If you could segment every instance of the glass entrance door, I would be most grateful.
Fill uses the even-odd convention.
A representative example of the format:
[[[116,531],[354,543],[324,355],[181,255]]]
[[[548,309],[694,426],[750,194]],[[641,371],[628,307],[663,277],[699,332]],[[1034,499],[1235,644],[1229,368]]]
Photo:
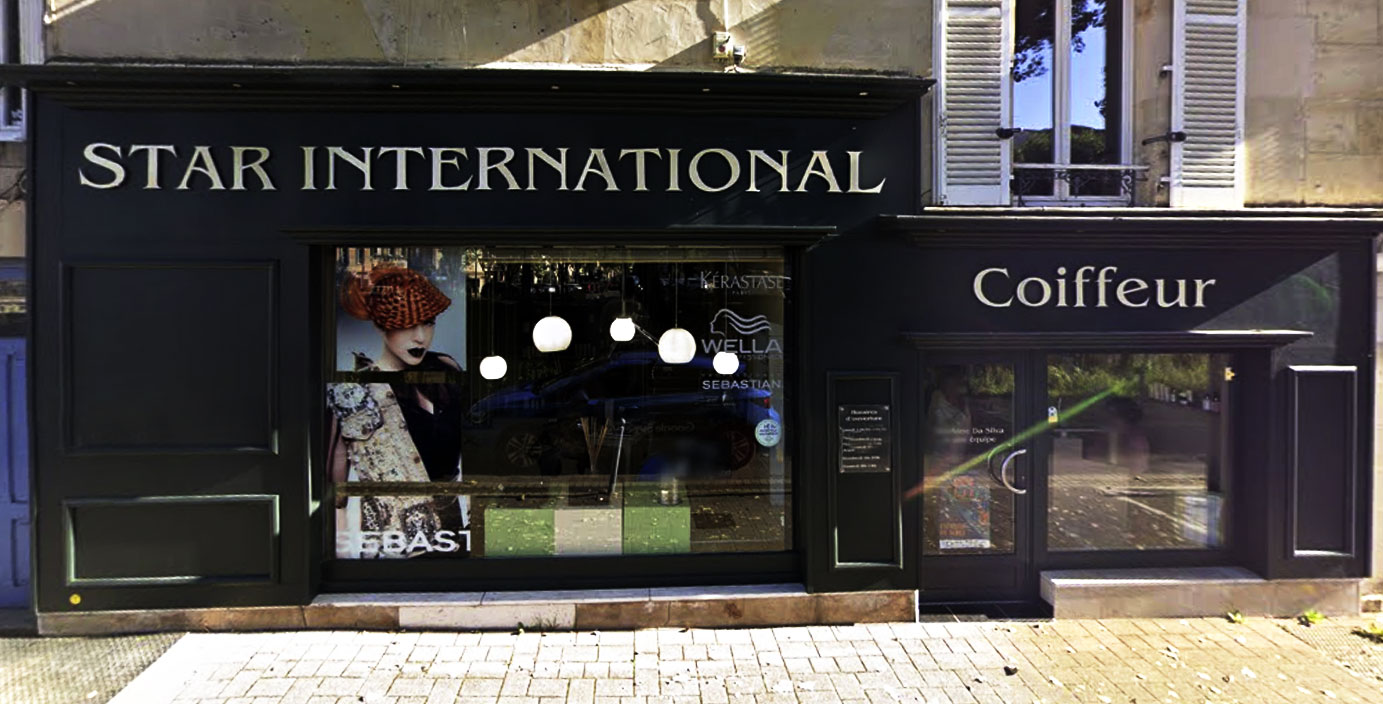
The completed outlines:
[[[1036,601],[1040,569],[1225,564],[1232,461],[1232,354],[1026,351],[1009,353],[926,354],[923,364],[922,538],[919,583],[924,601]]]
[[[1028,364],[1022,355],[962,354],[944,356],[928,355],[923,367],[924,391],[923,466],[922,470],[923,536],[920,582],[928,597],[986,600],[1026,599],[1035,587],[1031,578],[1030,483],[1030,419],[1023,399],[1030,398]]]

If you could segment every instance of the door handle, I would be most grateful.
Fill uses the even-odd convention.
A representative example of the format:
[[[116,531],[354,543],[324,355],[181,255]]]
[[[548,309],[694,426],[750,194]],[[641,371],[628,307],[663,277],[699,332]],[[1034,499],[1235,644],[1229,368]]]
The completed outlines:
[[[1000,474],[1000,480],[1003,485],[1014,494],[1021,495],[1026,494],[1028,490],[1016,488],[1008,479],[1009,468],[1013,460],[1017,457],[1028,453],[1028,449],[1018,449],[1009,454],[1004,460],[1001,465]]]

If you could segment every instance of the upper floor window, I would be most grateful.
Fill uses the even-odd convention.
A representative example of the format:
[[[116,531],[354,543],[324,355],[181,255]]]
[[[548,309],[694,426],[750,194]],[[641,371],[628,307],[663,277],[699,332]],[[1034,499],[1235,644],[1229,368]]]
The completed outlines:
[[[38,46],[41,42],[40,21],[44,4],[41,0],[0,0],[0,61],[6,64],[39,63]],[[26,107],[26,94],[20,87],[12,85],[0,85],[0,141],[18,141],[24,139],[24,118]]]
[[[1244,56],[1247,0],[1174,0],[1156,9],[1134,15],[1134,0],[935,0],[938,18],[933,57],[938,79],[934,94],[936,136],[934,198],[937,205],[1148,205],[1162,200],[1163,189],[1138,189],[1151,202],[1135,203],[1132,187],[1156,169],[1171,207],[1232,208],[1244,205]],[[1133,35],[1136,27],[1140,41],[1153,48],[1170,38],[1170,63],[1138,68],[1141,76],[1159,68],[1158,80],[1139,99],[1138,121],[1133,120]],[[1143,52],[1143,60],[1159,60],[1158,52]]]
[[[1014,172],[1012,185],[1015,202],[1032,204],[1068,200],[1127,203],[1127,171],[1117,165],[1126,164],[1124,68],[1127,62],[1123,28],[1123,0],[1015,0],[1011,83]]]

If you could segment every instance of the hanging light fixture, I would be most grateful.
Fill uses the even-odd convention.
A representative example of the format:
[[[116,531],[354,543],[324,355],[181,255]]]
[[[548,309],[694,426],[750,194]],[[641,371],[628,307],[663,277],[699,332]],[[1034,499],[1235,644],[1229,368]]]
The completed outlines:
[[[673,283],[674,289],[674,327],[667,330],[660,336],[658,343],[658,353],[661,360],[669,364],[684,364],[690,362],[695,355],[695,339],[690,332],[678,326],[678,293],[680,289],[680,265],[675,270]]]
[[[667,329],[660,337],[658,343],[658,353],[661,360],[670,364],[684,364],[690,362],[695,354],[695,340],[689,331],[678,327]]]
[[[712,362],[714,370],[718,373],[724,375],[731,375],[739,372],[740,362],[737,353],[723,349],[714,356]],[[728,289],[722,286],[723,290],[723,309],[728,310]],[[722,281],[728,281],[728,264],[727,262]]]
[[[552,314],[552,294],[557,290],[555,286],[549,285],[549,315],[538,321],[533,328],[532,337],[535,347],[541,352],[556,352],[565,350],[569,347],[572,337],[572,331],[570,326],[562,317]]]
[[[723,375],[731,375],[737,373],[740,367],[740,361],[736,353],[727,351],[720,351],[713,358],[713,367],[716,372]]]
[[[631,318],[627,316],[625,296],[625,280],[627,276],[627,265],[622,269],[621,278],[621,311],[620,316],[615,318],[610,325],[609,334],[614,341],[625,342],[632,340],[636,332],[636,326]]]
[[[496,380],[504,377],[507,372],[507,362],[503,357],[495,354],[495,307],[494,303],[495,295],[492,291],[490,297],[490,330],[491,354],[480,361],[479,370],[482,378],[489,380]],[[494,285],[493,276],[493,269],[486,274],[484,285],[487,289]]]
[[[636,332],[636,326],[632,319],[627,317],[617,317],[612,322],[609,329],[609,333],[613,340],[621,342],[626,342],[632,340]]]
[[[541,352],[556,352],[565,350],[569,347],[572,337],[572,332],[569,324],[561,316],[550,315],[540,320],[534,327],[532,335],[535,346]]]
[[[488,380],[496,380],[502,378],[507,372],[507,362],[502,356],[492,355],[482,359],[479,366],[479,370],[482,377]]]

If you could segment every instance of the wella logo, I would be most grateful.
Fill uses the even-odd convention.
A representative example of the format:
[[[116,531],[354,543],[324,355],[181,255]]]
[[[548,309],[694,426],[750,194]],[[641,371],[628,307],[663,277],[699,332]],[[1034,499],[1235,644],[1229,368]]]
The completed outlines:
[[[782,354],[781,342],[767,334],[771,332],[771,325],[766,314],[745,317],[725,307],[715,313],[710,322],[710,336],[701,339],[704,354],[709,355],[724,351],[732,352],[741,355],[755,355]]]

